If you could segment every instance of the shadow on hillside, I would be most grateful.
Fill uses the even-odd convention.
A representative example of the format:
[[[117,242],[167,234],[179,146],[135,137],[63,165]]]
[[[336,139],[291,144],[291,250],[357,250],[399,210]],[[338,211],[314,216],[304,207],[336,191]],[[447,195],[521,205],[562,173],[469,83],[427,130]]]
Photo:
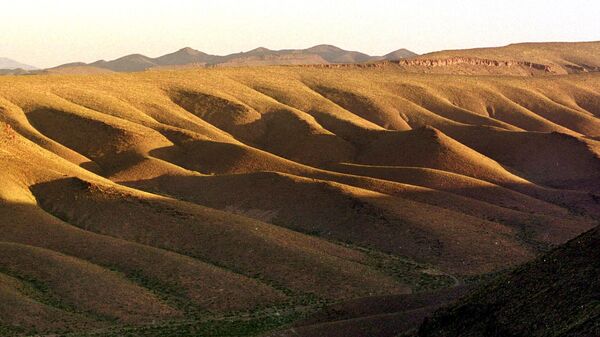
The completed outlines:
[[[450,304],[469,293],[472,287],[458,286],[446,289],[416,294],[368,296],[327,305],[308,303],[284,304],[272,307],[261,306],[250,311],[238,311],[225,314],[202,312],[200,316],[189,313],[185,318],[176,320],[158,315],[145,317],[143,321],[127,322],[127,332],[131,334],[142,333],[149,336],[174,335],[196,337],[201,331],[203,336],[237,335],[241,332],[266,333],[274,329],[282,329],[270,336],[295,336],[293,330],[285,330],[292,326],[300,336],[364,336],[366,332],[373,336],[393,336],[418,327],[424,319],[440,307]],[[77,226],[62,221],[33,204],[0,202],[0,231],[3,245],[19,247],[54,256],[63,256],[69,261],[79,261],[89,268],[103,268],[107,274],[117,273],[123,279],[161,295],[171,305],[175,305],[174,298],[181,296],[180,300],[190,301],[178,289],[168,284],[159,282],[153,272],[132,268],[142,257],[129,255],[122,248],[126,245],[135,245],[107,236],[95,234]],[[45,269],[34,264],[23,269],[10,263],[10,258],[0,258],[0,283],[11,277],[33,287],[35,292],[24,294],[34,296],[35,301],[27,299],[33,303],[40,303],[50,308],[57,317],[45,316],[42,311],[23,313],[18,305],[9,309],[17,315],[8,316],[1,326],[5,333],[31,332],[51,334],[58,331],[73,331],[79,336],[85,336],[87,331],[114,336],[122,335],[125,323],[96,315],[93,311],[86,312],[84,316],[63,310],[64,291],[59,295],[54,292],[56,286],[31,275],[41,275]],[[161,273],[166,260],[157,259],[154,270]],[[19,317],[26,316],[30,331],[22,329]],[[66,283],[67,293],[77,291],[76,286]],[[76,188],[85,189],[90,187],[84,182],[78,182]],[[105,261],[107,255],[119,260],[114,264]],[[99,302],[103,306],[111,304],[108,296]],[[212,301],[230,301],[234,299],[214,297]],[[10,282],[0,297],[11,291]],[[77,282],[96,282],[92,279],[83,278]],[[15,222],[10,222],[10,216],[16,217]],[[200,274],[197,281],[202,279]]]
[[[450,305],[466,295],[471,291],[471,287],[460,286],[452,288],[422,294],[398,295],[359,298],[330,305],[300,321],[294,323],[292,328],[267,334],[271,337],[304,337],[315,336],[348,337],[374,336],[383,337],[393,337],[413,331],[419,327],[426,317],[430,317],[438,308]]]
[[[517,210],[476,199],[476,192],[469,198],[460,195],[467,191],[401,190],[392,195],[369,192],[346,185],[270,172],[255,172],[239,174],[206,176],[163,176],[146,180],[123,182],[126,186],[252,218],[306,234],[410,258],[428,264],[487,270],[524,261],[532,257],[531,252],[543,252],[553,245],[562,243],[598,224],[597,220],[575,215],[563,208],[533,200],[532,205],[542,204],[538,209]],[[473,190],[478,193],[483,189],[488,195],[500,192],[500,187],[487,188],[480,187]],[[445,212],[446,219],[430,213]],[[470,207],[482,207],[488,211],[471,210]],[[494,245],[494,240],[501,240],[501,245]],[[395,204],[402,205],[399,209],[394,209]],[[484,267],[490,260],[495,262]],[[547,215],[543,207],[548,207]],[[461,260],[464,266],[459,267]]]

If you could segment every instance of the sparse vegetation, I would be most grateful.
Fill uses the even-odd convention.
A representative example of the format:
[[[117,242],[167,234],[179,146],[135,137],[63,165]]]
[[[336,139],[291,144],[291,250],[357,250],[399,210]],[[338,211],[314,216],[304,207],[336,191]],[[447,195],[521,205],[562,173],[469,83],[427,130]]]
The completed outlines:
[[[459,289],[456,284],[477,285],[490,279],[509,280],[510,269],[596,226],[600,217],[600,141],[600,73],[536,78],[408,74],[399,65],[383,66],[226,68],[166,70],[129,74],[68,75],[0,78],[0,168],[0,276],[0,335],[70,333],[75,336],[138,336],[255,335],[285,327],[317,311],[341,307],[353,328],[361,325],[360,301],[402,300],[415,305],[404,311],[378,305],[369,325],[391,317],[418,320],[442,303],[426,296]],[[592,323],[598,303],[591,301],[569,321],[556,326],[560,332]]]
[[[424,324],[419,331],[419,336],[578,336],[596,336],[600,331],[600,302],[597,297],[600,286],[599,280],[600,262],[597,246],[600,241],[600,228],[595,228],[531,262],[518,267],[486,282],[477,290],[446,310],[442,310]]]
[[[128,327],[117,327],[94,332],[79,332],[72,334],[67,334],[63,337],[188,337],[205,336],[209,337],[214,336],[255,336],[283,326],[303,317],[297,314],[289,314],[287,315],[272,315],[267,317],[246,319],[242,320],[230,319],[198,321],[172,322],[165,322],[153,325]]]

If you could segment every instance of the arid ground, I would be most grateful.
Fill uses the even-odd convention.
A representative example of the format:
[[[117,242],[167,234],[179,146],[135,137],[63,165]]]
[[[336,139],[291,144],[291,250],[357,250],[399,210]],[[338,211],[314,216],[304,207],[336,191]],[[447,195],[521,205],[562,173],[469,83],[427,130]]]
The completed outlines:
[[[600,72],[600,43],[534,45],[437,53],[401,60],[351,64],[162,68],[133,73],[51,74],[0,77],[0,336],[69,334],[75,336],[228,336],[267,334],[278,336],[397,336],[407,332],[428,336],[524,336],[535,330],[532,324],[552,320],[557,336],[581,336],[600,330],[598,229],[555,249],[600,224]],[[424,317],[462,297],[450,312],[439,312],[418,330]],[[476,322],[451,323],[476,313],[485,316]],[[538,310],[561,306],[561,316]]]

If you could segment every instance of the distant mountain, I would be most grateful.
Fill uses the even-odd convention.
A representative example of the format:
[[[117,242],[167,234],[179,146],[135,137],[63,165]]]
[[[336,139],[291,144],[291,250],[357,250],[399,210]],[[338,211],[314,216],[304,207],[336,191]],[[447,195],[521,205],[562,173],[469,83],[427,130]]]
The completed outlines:
[[[100,68],[118,72],[131,72],[147,70],[151,68],[193,65],[204,66],[240,66],[263,65],[322,64],[362,63],[366,62],[385,60],[396,60],[417,55],[405,49],[401,49],[384,56],[372,56],[356,51],[349,51],[330,45],[319,45],[306,49],[271,50],[261,47],[245,52],[231,54],[224,56],[212,55],[187,47],[172,53],[155,58],[151,58],[140,54],[133,54],[109,61],[102,60],[89,64],[77,63],[67,64],[52,68],[52,71],[73,67],[80,70],[87,66],[96,69]]]
[[[17,69],[30,70],[35,70],[39,68],[37,68],[33,66],[25,64],[19,62],[8,58],[0,57],[0,69],[5,70],[13,70]]]
[[[230,66],[238,66],[283,65],[296,65],[319,64],[327,64],[331,63],[327,61],[320,56],[315,54],[304,53],[301,51],[289,51],[283,52],[267,50],[262,48],[245,53],[235,54],[235,56],[228,56],[221,62],[212,65],[215,66],[223,67]]]
[[[354,51],[347,51],[331,45],[319,45],[314,47],[306,49],[305,52],[309,53],[313,53],[321,56],[330,63],[360,63],[369,61],[373,59],[373,57],[366,54]]]
[[[176,52],[159,57],[154,60],[157,64],[165,66],[170,65],[176,65],[199,64],[207,64],[216,62],[220,57],[218,56],[212,55],[187,47],[182,49],[181,49]]]
[[[298,49],[272,50],[262,47],[257,48],[250,51],[225,56],[218,63],[241,63],[240,61],[245,59],[252,60],[260,59],[265,60],[269,60],[275,64],[289,63],[287,62],[277,62],[283,60],[287,60],[292,64],[294,64],[293,60],[307,60],[309,64],[326,64],[330,63],[334,64],[345,63],[361,63],[373,60],[377,58],[360,52],[343,50],[343,49],[330,45],[318,45],[307,49]]]
[[[114,71],[121,72],[126,72],[141,71],[158,65],[155,60],[146,56],[139,54],[131,54],[133,55],[128,55],[115,60],[111,61],[100,60],[90,64],[90,66],[101,68],[106,68]]]
[[[383,59],[391,61],[395,61],[403,59],[410,58],[418,56],[418,54],[406,49],[399,49],[395,51],[394,51],[383,56],[382,57]]]

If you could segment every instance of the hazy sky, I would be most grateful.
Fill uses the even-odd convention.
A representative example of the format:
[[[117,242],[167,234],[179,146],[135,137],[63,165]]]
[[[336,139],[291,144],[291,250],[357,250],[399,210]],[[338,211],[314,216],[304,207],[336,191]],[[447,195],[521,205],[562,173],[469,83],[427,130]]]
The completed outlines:
[[[0,55],[41,67],[47,67],[74,61],[90,62],[99,59],[111,59],[131,53],[141,53],[154,57],[188,46],[213,54],[225,54],[247,50],[262,46],[273,49],[304,48],[323,43],[333,44],[343,48],[381,55],[399,48],[406,48],[421,53],[437,50],[502,45],[514,42],[533,41],[581,41],[600,40],[600,0],[575,0],[565,1],[543,0],[466,1],[323,0],[315,1],[257,0],[237,1],[223,0],[203,1],[181,0],[104,0],[100,1],[72,0],[3,0],[0,6]]]

